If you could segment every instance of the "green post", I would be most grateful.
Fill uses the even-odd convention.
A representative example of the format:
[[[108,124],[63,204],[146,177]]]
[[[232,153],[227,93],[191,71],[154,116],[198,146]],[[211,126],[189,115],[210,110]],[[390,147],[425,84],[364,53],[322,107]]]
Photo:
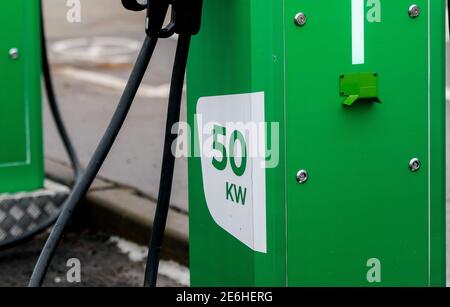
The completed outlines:
[[[344,0],[328,1],[306,0],[206,0],[204,6],[202,30],[193,41],[188,78],[188,118],[193,138],[189,163],[190,261],[192,286],[445,286],[445,0],[420,0],[414,1]]]
[[[21,0],[0,2],[0,14],[2,21],[0,47],[1,87],[0,92],[0,193],[12,193],[22,191],[31,191],[42,187],[44,175],[43,166],[41,103],[41,92],[40,75],[41,71],[40,58],[40,42],[39,1]]]

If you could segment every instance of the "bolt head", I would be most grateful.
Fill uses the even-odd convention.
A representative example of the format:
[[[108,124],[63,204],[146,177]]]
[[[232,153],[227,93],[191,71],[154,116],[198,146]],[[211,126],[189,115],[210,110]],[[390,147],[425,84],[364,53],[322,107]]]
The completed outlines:
[[[409,16],[412,18],[416,18],[420,15],[421,11],[421,10],[419,6],[415,4],[414,4],[409,7]]]
[[[418,158],[414,158],[410,161],[409,166],[409,167],[412,172],[416,172],[420,170],[421,166],[421,162]]]
[[[302,170],[298,171],[298,172],[296,176],[297,181],[299,184],[303,184],[307,182],[309,177],[308,174],[309,173],[305,170]]]
[[[11,48],[9,51],[9,55],[12,60],[17,60],[19,57],[19,50],[16,48]]]
[[[295,24],[300,27],[305,25],[307,21],[307,18],[305,14],[301,12],[300,12],[296,14],[294,20]]]

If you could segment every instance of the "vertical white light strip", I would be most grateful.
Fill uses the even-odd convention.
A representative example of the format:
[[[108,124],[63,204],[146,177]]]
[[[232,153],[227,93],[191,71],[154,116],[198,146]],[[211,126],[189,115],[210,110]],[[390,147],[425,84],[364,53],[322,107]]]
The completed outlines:
[[[364,0],[352,0],[352,61],[353,65],[359,65],[365,63],[365,54],[364,31],[365,15]]]
[[[431,4],[430,0],[428,0],[428,62],[428,285],[431,286]]]

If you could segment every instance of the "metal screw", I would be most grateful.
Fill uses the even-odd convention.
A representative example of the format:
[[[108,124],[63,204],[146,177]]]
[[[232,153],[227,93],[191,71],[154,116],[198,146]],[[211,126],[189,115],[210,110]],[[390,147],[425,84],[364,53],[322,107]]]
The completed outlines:
[[[409,166],[409,167],[412,172],[416,172],[420,170],[421,166],[421,162],[418,158],[414,158],[410,161]]]
[[[307,21],[307,17],[306,16],[303,12],[300,12],[296,14],[294,20],[295,24],[300,27],[305,25]]]
[[[419,6],[415,4],[414,4],[409,7],[409,15],[411,18],[415,18],[419,16],[421,12],[421,10]]]
[[[297,181],[299,184],[303,184],[307,182],[308,180],[308,172],[305,170],[302,170],[298,171],[298,172],[296,176]]]
[[[19,50],[16,48],[11,48],[9,51],[9,55],[12,60],[17,60],[19,57]]]

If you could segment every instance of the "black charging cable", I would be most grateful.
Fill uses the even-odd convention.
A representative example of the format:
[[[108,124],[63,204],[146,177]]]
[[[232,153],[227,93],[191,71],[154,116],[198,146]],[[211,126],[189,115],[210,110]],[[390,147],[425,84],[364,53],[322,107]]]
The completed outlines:
[[[173,180],[175,161],[175,157],[172,151],[172,145],[177,139],[178,133],[172,133],[172,129],[175,124],[179,122],[184,81],[190,46],[192,35],[197,34],[200,30],[203,0],[150,0],[148,4],[147,15],[148,20],[156,20],[155,24],[150,24],[146,29],[148,35],[158,35],[161,37],[168,37],[175,33],[179,33],[177,48],[172,76],[166,124],[163,157],[158,197],[152,232],[149,247],[145,274],[144,287],[156,287],[157,281],[161,250],[163,242],[170,202]],[[171,22],[163,30],[157,30],[164,20],[162,12],[166,11],[169,4],[172,6],[172,15]]]
[[[73,190],[64,205],[61,213],[43,249],[36,265],[29,283],[30,288],[41,286],[51,261],[67,225],[80,201],[84,197],[108,154],[121,128],[139,87],[159,38],[172,36],[175,32],[179,34],[171,84],[165,135],[164,152],[157,206],[147,262],[144,286],[156,286],[160,255],[166,224],[170,201],[175,161],[175,157],[171,151],[172,143],[177,139],[177,134],[171,134],[172,127],[179,121],[180,115],[182,94],[191,38],[195,34],[200,30],[201,15],[203,0],[150,0],[147,4],[146,38],[121,99],[108,128],[81,178],[77,181]],[[136,0],[122,0],[122,4],[127,8],[138,10],[144,7],[135,4]],[[164,19],[170,4],[172,8],[172,19],[168,26],[163,28]]]
[[[61,212],[42,251],[35,267],[29,283],[29,287],[38,287],[42,285],[48,268],[63,234],[65,229],[69,222],[78,205],[87,192],[95,178],[113,145],[116,138],[126,118],[143,78],[158,41],[158,38],[151,38],[147,36],[144,41],[143,45],[126,86],[123,94],[119,102],[112,119],[85,171],[81,177],[76,183],[69,197],[64,204]]]
[[[172,127],[179,122],[184,81],[185,74],[191,38],[191,34],[180,34],[178,41],[176,55],[173,70],[169,100],[166,124],[163,157],[158,198],[150,244],[148,254],[145,276],[144,287],[155,287],[157,281],[160,253],[163,241],[167,218],[169,209],[173,178],[175,161],[175,157],[172,152],[172,145],[178,135],[172,133]]]

